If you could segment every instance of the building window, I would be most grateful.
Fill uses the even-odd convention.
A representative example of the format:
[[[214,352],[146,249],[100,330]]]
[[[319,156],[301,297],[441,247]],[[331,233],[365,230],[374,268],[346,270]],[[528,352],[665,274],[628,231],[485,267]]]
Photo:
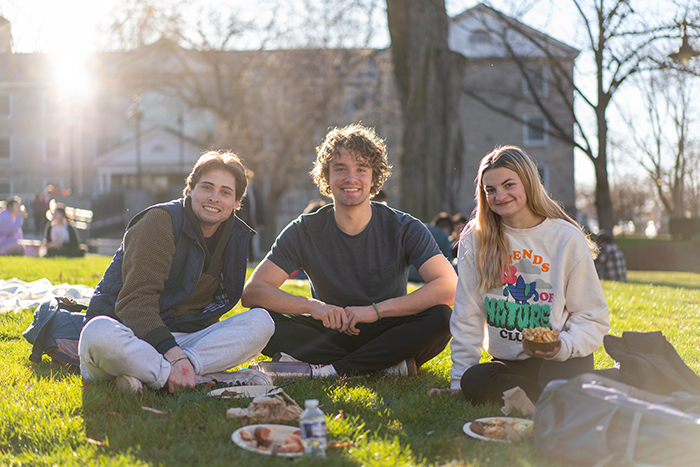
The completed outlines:
[[[526,145],[547,145],[546,120],[540,116],[524,116],[523,119],[524,124],[523,133],[524,133],[523,138]]]
[[[50,161],[62,159],[61,158],[62,153],[61,148],[61,141],[59,137],[46,137],[44,143],[44,161]]]
[[[10,137],[0,137],[0,160],[12,160],[12,146]]]
[[[543,66],[529,66],[524,69],[525,76],[523,78],[523,92],[526,96],[532,94],[530,88],[531,85],[537,95],[547,95],[548,90],[547,79],[547,68]]]
[[[43,109],[45,117],[54,117],[60,115],[60,105],[58,99],[54,96],[45,94],[43,98]]]
[[[13,195],[12,182],[11,180],[7,179],[0,179],[0,199],[4,200],[8,198]]]
[[[492,40],[491,41],[491,36],[488,31],[482,30],[476,30],[471,33],[469,37],[469,44],[491,44]]]
[[[0,116],[5,117],[10,117],[12,113],[11,110],[11,96],[8,94],[0,94]]]

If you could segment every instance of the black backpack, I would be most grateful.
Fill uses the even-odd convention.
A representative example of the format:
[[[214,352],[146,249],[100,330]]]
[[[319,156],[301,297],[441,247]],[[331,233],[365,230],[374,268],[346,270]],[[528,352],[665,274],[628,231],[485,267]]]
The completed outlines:
[[[619,375],[613,375],[616,379],[634,387],[657,394],[668,395],[678,392],[683,392],[693,395],[700,396],[700,377],[689,367],[685,364],[673,346],[659,330],[655,332],[623,332],[621,337],[609,335],[604,337],[605,351],[619,364]]]

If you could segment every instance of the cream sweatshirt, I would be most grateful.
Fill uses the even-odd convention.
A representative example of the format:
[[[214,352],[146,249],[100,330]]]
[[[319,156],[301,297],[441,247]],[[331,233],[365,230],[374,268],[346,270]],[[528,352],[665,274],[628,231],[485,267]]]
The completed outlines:
[[[468,231],[459,239],[458,268],[459,279],[450,326],[453,338],[451,342],[451,388],[459,390],[461,377],[468,368],[479,363],[483,348],[495,359],[520,360],[529,358],[522,349],[522,329],[540,326],[550,328],[560,333],[561,349],[551,360],[564,361],[570,358],[587,356],[599,348],[610,327],[607,304],[586,239],[578,228],[565,220],[549,218],[533,228],[515,229],[505,226],[510,253],[510,266],[504,274],[503,285],[483,293],[478,290],[478,276],[475,251],[478,247],[472,231]]]

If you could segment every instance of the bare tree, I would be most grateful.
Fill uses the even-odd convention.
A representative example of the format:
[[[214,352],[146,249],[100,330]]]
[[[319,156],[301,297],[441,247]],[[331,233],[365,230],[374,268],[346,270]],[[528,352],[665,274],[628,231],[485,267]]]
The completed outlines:
[[[296,41],[304,38],[281,28],[274,13],[262,28],[241,19],[235,11],[199,11],[197,16],[183,23],[178,20],[164,31],[177,31],[177,36],[171,40],[168,34],[142,52],[153,58],[144,60],[148,69],[136,69],[127,85],[140,90],[150,89],[178,99],[188,108],[208,111],[214,118],[216,128],[211,143],[216,147],[230,148],[242,155],[247,165],[256,172],[256,181],[266,187],[266,199],[272,225],[266,230],[272,234],[277,232],[274,222],[279,201],[288,190],[311,187],[309,173],[315,149],[329,126],[342,125],[361,119],[365,124],[378,126],[382,123],[377,116],[387,114],[381,107],[393,104],[395,100],[382,101],[383,72],[382,63],[387,61],[385,51],[369,49],[327,49],[261,50],[294,36]],[[337,0],[333,3],[340,12],[355,13],[371,6],[373,2],[356,0]],[[232,50],[237,41],[251,31],[258,31],[259,50]],[[339,38],[330,35],[319,38],[315,28],[307,28],[308,44],[327,43]],[[149,0],[133,0],[140,6],[147,5]],[[330,24],[341,23],[341,13]],[[303,0],[304,4],[312,4],[313,0]]]
[[[636,176],[629,174],[614,181],[611,185],[611,201],[612,199],[614,221],[616,225],[631,220],[639,219],[649,212],[655,204],[653,200],[653,189],[647,181]]]
[[[387,0],[387,15],[391,41],[391,49],[395,77],[403,114],[403,130],[401,162],[401,208],[425,220],[441,210],[451,208],[448,193],[457,192],[450,188],[451,180],[458,179],[457,173],[450,178],[447,168],[455,166],[457,147],[455,143],[456,131],[455,119],[458,69],[460,63],[448,47],[447,36],[447,17],[444,0]]]
[[[634,146],[628,150],[630,157],[638,162],[649,175],[657,197],[667,214],[672,218],[685,217],[689,212],[689,200],[694,198],[694,187],[698,186],[697,171],[698,141],[692,137],[697,133],[697,113],[694,104],[698,89],[695,82],[696,78],[675,70],[664,70],[647,76],[638,80],[646,114],[641,120],[629,114],[626,118]]]
[[[498,13],[507,27],[490,31],[500,37],[509,58],[516,63],[521,74],[528,84],[529,91],[526,97],[536,106],[547,121],[546,132],[551,136],[567,142],[588,156],[594,166],[596,179],[596,210],[601,228],[611,229],[614,223],[613,207],[611,201],[608,168],[609,127],[608,114],[613,98],[630,77],[644,71],[668,66],[668,59],[654,46],[677,33],[677,21],[662,22],[658,15],[651,15],[649,11],[635,9],[632,0],[568,0],[578,18],[584,39],[578,45],[584,52],[577,62],[578,75],[585,77],[587,71],[595,79],[595,86],[591,89],[586,86],[587,81],[568,71],[566,64],[540,33],[509,17]],[[554,107],[548,106],[535,85],[530,68],[532,57],[521,53],[523,39],[538,50],[547,69],[548,90],[561,95],[561,101],[574,120],[574,128],[561,126]],[[499,89],[486,86],[464,91],[490,109],[521,122],[522,117],[509,111],[508,107],[496,106],[492,97]],[[687,8],[693,1],[689,0],[684,2],[675,2],[665,6],[676,9],[679,15],[688,14]],[[698,19],[694,17],[688,20],[694,24]],[[587,124],[594,121],[593,127]]]

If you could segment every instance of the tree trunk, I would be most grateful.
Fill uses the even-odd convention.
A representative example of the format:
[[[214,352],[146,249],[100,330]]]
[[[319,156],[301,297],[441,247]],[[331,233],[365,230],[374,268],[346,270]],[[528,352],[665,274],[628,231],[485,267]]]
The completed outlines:
[[[597,114],[598,132],[598,155],[593,160],[595,169],[596,183],[596,198],[595,202],[598,218],[599,228],[605,230],[611,231],[615,223],[614,220],[607,168],[607,136],[608,128],[605,113],[605,107],[599,105],[596,109]]]
[[[447,17],[444,0],[387,0],[387,12],[391,43],[392,58],[399,96],[403,113],[403,127],[400,180],[401,195],[400,208],[425,221],[431,218],[446,206],[448,185],[446,161],[458,148],[448,143],[452,133],[450,126],[454,121],[450,114],[454,113],[456,95],[449,91],[456,60],[448,49],[447,36]]]

